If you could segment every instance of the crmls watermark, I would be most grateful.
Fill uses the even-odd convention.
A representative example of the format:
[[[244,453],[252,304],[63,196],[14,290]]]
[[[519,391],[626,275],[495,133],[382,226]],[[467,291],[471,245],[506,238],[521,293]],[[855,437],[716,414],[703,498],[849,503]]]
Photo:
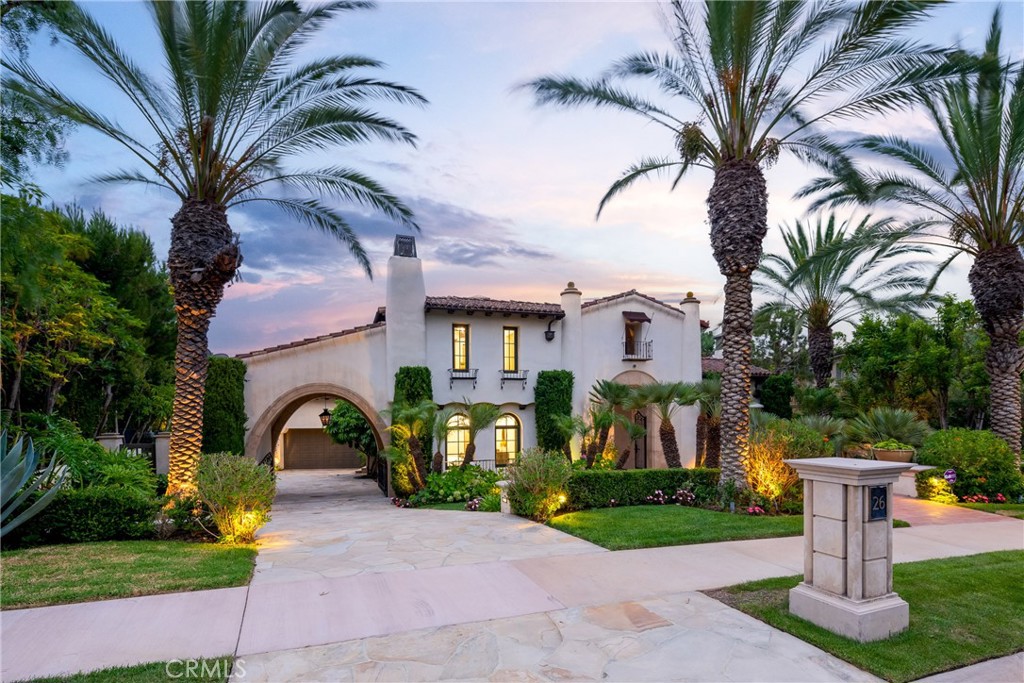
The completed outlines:
[[[238,680],[243,679],[246,674],[244,660],[225,657],[218,659],[176,659],[168,661],[165,666],[165,674],[169,679],[221,681],[225,679]]]

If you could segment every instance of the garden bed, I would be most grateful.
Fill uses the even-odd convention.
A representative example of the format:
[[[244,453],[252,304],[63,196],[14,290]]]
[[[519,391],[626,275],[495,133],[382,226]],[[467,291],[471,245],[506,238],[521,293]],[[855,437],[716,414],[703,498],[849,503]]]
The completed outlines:
[[[902,683],[940,672],[1011,654],[1024,649],[1024,631],[1020,627],[1020,586],[1024,584],[1024,551],[1003,551],[970,556],[894,565],[894,589],[910,606],[910,626],[907,631],[882,641],[861,643],[834,634],[790,614],[788,610],[788,591],[802,579],[798,576],[757,581],[715,591],[707,591],[708,595],[887,680]]]
[[[230,587],[248,584],[253,571],[256,549],[250,546],[174,541],[112,541],[106,542],[45,546],[5,551],[0,555],[0,609],[12,609],[165,593]]]

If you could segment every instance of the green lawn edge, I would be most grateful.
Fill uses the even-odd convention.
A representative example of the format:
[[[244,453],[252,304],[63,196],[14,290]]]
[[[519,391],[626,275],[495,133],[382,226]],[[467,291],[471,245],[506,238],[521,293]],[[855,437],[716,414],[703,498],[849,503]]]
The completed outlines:
[[[864,670],[894,683],[906,683],[922,677],[1008,655],[1024,650],[1024,629],[1020,628],[1024,614],[1020,599],[1020,586],[1024,585],[1024,551],[1012,550],[894,565],[894,589],[910,606],[910,625],[907,631],[882,641],[861,643],[839,636],[788,613],[788,590],[802,580],[800,576],[776,578],[746,583],[705,593],[770,625],[791,634]]]
[[[138,540],[43,546],[2,551],[0,558],[0,609],[7,610],[169,593],[223,588],[248,585],[255,566],[256,546],[172,541]]]
[[[232,655],[225,655],[221,657],[187,660],[175,660],[120,667],[115,667],[84,673],[80,673],[64,676],[37,678],[22,683],[163,683],[169,681],[193,681],[225,683],[233,665],[234,659]],[[185,668],[189,666],[195,667],[191,673]]]

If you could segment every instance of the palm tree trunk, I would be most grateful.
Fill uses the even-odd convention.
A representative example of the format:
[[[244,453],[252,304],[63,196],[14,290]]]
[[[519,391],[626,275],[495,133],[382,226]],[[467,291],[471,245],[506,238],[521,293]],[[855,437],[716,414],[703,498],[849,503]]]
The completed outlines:
[[[460,468],[464,469],[467,468],[473,462],[476,448],[475,443],[471,442],[467,445],[463,461]]]
[[[707,419],[703,414],[699,414],[697,418],[696,427],[696,456],[695,467],[705,467],[707,432]]]
[[[619,470],[624,469],[626,463],[631,453],[630,448],[626,448],[621,450],[615,464],[614,469]]]
[[[224,206],[188,198],[172,219],[171,243],[168,264],[174,295],[178,332],[175,354],[175,383],[169,449],[168,495],[189,495],[195,491],[195,478],[202,446],[203,410],[208,363],[208,328],[227,283],[233,278],[241,262],[237,241],[229,226]]]
[[[990,380],[990,403],[992,418],[992,431],[1006,441],[1017,455],[1017,464],[1020,465],[1021,441],[1021,374],[1024,369],[1024,352],[1019,341],[1024,324],[1024,258],[1016,246],[1007,246],[983,251],[978,254],[969,273],[969,280],[977,309],[990,340],[985,363]]]
[[[738,489],[746,486],[743,462],[749,451],[749,405],[751,397],[752,299],[752,274],[760,261],[763,239],[767,232],[767,192],[763,174],[755,162],[748,160],[732,160],[719,165],[715,171],[715,179],[708,197],[709,216],[713,251],[721,273],[726,277],[723,325],[723,348],[724,370],[721,380],[722,422],[721,482],[732,482]]]
[[[832,330],[828,327],[820,328],[816,327],[812,328],[808,327],[808,346],[811,366],[815,379],[817,389],[827,388],[830,384],[834,351],[834,344]]]
[[[440,450],[439,450],[434,453],[432,464],[431,471],[435,473],[441,473],[443,466],[443,456]]]
[[[427,471],[423,449],[423,445],[418,436],[411,434],[408,440],[408,444],[410,449],[410,453],[414,463],[421,488],[426,483]]]
[[[721,428],[719,422],[708,422],[707,429],[707,437],[705,450],[704,467],[709,468],[720,468],[721,439]]]
[[[682,466],[675,430],[670,419],[662,419],[659,428],[659,435],[667,466],[670,468],[681,468]]]

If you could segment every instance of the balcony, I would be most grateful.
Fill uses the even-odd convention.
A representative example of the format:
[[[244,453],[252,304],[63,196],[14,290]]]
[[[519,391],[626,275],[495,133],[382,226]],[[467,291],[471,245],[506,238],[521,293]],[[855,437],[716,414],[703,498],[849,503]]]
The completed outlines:
[[[501,379],[501,389],[504,389],[505,383],[508,382],[522,382],[522,388],[525,389],[526,387],[528,376],[528,370],[520,370],[518,371],[500,371]]]
[[[624,340],[622,343],[623,350],[622,361],[648,361],[653,359],[653,340],[639,341],[630,341]]]
[[[462,370],[449,369],[450,389],[453,389],[455,381],[472,381],[472,388],[475,389],[477,381],[478,369],[474,368]]]

